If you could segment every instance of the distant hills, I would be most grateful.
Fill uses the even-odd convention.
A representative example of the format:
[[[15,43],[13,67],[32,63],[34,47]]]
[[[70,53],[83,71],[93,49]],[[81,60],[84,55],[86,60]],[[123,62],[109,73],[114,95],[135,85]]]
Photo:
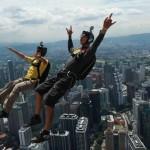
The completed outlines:
[[[145,33],[141,34],[138,34],[126,36],[117,37],[105,38],[101,46],[101,48],[105,48],[105,49],[109,48],[109,50],[112,49],[117,51],[119,48],[119,50],[122,49],[127,50],[128,48],[133,50],[136,49],[136,50],[145,49],[150,50],[150,33]],[[67,40],[61,40],[63,41],[52,42],[44,44],[48,47],[49,53],[52,56],[59,56],[63,53],[67,55],[68,54],[67,47]],[[8,52],[5,47],[7,46],[14,47],[18,49],[22,50],[29,54],[33,54],[37,45],[37,43],[16,43],[8,44],[0,43],[0,52],[2,53],[6,53]],[[79,45],[79,41],[77,40],[73,40],[74,42],[74,44],[77,48]]]
[[[138,45],[136,46],[140,45],[138,46],[142,45],[140,46],[149,45],[150,47],[150,33],[145,33],[141,34],[138,34],[126,36],[116,37],[107,38],[105,41],[105,44],[112,43],[110,44],[115,44],[124,45],[122,46],[127,45]]]

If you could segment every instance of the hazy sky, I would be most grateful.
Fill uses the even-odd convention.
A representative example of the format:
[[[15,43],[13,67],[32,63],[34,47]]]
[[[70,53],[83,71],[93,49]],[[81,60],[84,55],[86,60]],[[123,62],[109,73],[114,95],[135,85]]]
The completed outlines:
[[[88,30],[90,25],[94,25],[95,27],[94,33],[96,34],[99,30],[102,25],[103,20],[109,13],[114,12],[113,18],[118,22],[110,30],[106,36],[116,36],[150,32],[150,0],[0,0],[0,42],[38,42],[42,40],[46,42],[56,41],[61,40],[67,39],[65,27],[72,25],[74,30],[74,38],[79,38],[82,30]]]

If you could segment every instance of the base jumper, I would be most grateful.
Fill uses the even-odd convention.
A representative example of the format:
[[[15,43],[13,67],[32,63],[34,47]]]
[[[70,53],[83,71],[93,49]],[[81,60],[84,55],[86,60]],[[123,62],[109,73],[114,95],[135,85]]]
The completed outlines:
[[[41,109],[42,101],[44,95],[47,94],[45,97],[46,108],[45,115],[45,124],[38,136],[32,139],[32,142],[38,143],[43,141],[48,138],[49,133],[49,129],[52,127],[52,123],[54,112],[54,107],[60,98],[64,95],[66,91],[74,86],[77,80],[83,80],[88,74],[90,72],[96,61],[96,57],[95,54],[98,47],[102,41],[106,32],[115,22],[113,22],[111,18],[113,14],[109,14],[111,15],[104,20],[104,21],[102,30],[101,30],[93,44],[90,46],[94,39],[94,37],[91,31],[90,32],[86,31],[83,31],[80,38],[81,48],[77,49],[73,48],[72,35],[73,31],[71,26],[70,29],[65,29],[67,30],[68,38],[68,49],[71,54],[72,58],[65,66],[62,70],[58,72],[58,73],[55,77],[51,78],[39,85],[36,89],[36,98],[35,113],[32,117],[29,124],[27,125],[32,126],[41,123],[40,113]]]
[[[38,45],[36,52],[34,56],[28,56],[20,52],[13,48],[7,48],[21,58],[28,62],[30,65],[25,76],[23,77],[10,82],[0,91],[0,103],[2,104],[3,108],[3,109],[0,113],[0,118],[8,118],[10,112],[16,99],[19,94],[19,92],[30,89],[34,88],[39,82],[41,83],[43,79],[44,76],[42,75],[46,75],[48,72],[50,68],[48,60],[45,58],[43,57],[45,56],[47,52],[47,48],[43,46],[42,41],[39,47]],[[47,72],[45,72],[46,70]]]

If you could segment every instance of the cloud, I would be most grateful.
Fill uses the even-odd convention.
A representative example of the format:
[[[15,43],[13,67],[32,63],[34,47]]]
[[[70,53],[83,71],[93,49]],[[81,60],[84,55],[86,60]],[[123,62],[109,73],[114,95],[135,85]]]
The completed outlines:
[[[41,17],[41,19],[39,18],[37,19],[32,19],[20,21],[19,23],[23,25],[38,25],[47,23],[47,20],[46,19],[42,19]]]
[[[16,7],[7,7],[9,8],[4,8],[1,13],[3,14],[1,15],[5,15],[4,16],[9,18],[12,19],[22,19],[20,18],[24,17],[24,15],[26,12],[24,9]]]
[[[49,40],[49,35],[52,36],[51,40],[58,40],[64,38],[65,30],[66,26],[73,25],[75,31],[74,36],[78,38],[78,34],[84,29],[87,29],[91,24],[95,26],[95,32],[98,32],[100,26],[103,20],[108,14],[112,12],[114,13],[114,17],[117,23],[111,30],[110,35],[115,36],[122,34],[129,34],[136,33],[141,30],[144,29],[145,32],[150,32],[149,26],[150,22],[147,18],[150,17],[149,9],[150,5],[149,0],[143,0],[141,3],[141,0],[131,0],[133,1],[127,0],[123,1],[117,0],[83,0],[84,1],[74,0],[71,1],[67,0],[58,0],[54,1],[44,0],[43,1],[39,0],[34,0],[30,1],[24,0],[2,0],[1,4],[0,17],[1,22],[0,23],[0,38],[6,37],[6,32],[9,36],[10,40],[21,39],[27,41],[37,40],[43,38]]]
[[[104,14],[103,11],[99,11],[95,9],[89,8],[80,7],[78,8],[73,11],[73,14],[75,14],[74,19],[74,21],[82,21],[80,22],[89,21],[96,20],[101,17],[105,15]]]
[[[13,32],[17,30],[18,28],[16,23],[14,22],[12,22],[14,21],[7,18],[0,16],[0,21],[1,19],[0,26],[0,30],[1,34],[3,32]]]
[[[142,15],[144,12],[143,11],[139,9],[131,8],[132,9],[128,9],[127,12],[128,15]]]
[[[46,12],[43,11],[39,9],[23,8],[13,7],[9,7],[11,8],[7,8],[3,9],[1,15],[2,13],[3,18],[6,18],[11,21],[19,25],[38,25],[42,24],[47,23]]]

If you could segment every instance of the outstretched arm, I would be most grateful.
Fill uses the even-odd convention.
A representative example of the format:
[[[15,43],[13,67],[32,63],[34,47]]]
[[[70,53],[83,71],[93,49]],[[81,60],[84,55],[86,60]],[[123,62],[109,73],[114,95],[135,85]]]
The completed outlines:
[[[71,48],[72,50],[73,46],[74,48],[72,38],[73,31],[72,30],[72,26],[70,26],[70,29],[66,28],[66,29],[68,36],[68,51],[72,54]]]
[[[8,48],[10,51],[14,53],[22,59],[25,59],[26,57],[26,55],[21,52],[20,52],[16,49],[12,48]]]
[[[110,27],[117,22],[113,22],[111,18],[112,16],[112,14],[110,14],[109,17],[105,18],[103,25],[103,27],[96,39],[91,47],[91,52],[94,53],[95,53],[98,47],[101,43],[103,39],[105,34]]]

